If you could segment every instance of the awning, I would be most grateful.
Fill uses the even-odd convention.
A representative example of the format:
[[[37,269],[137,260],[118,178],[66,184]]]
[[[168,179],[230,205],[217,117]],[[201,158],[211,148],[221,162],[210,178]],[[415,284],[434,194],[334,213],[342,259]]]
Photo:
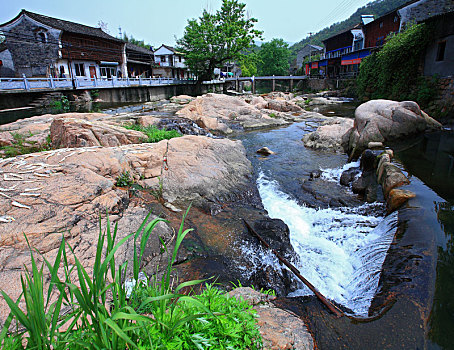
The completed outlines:
[[[361,62],[362,58],[366,57],[371,54],[369,49],[365,50],[363,50],[354,52],[343,56],[342,57],[341,65],[349,65],[358,64]]]
[[[117,66],[120,64],[117,62],[101,61],[100,60],[100,65],[113,66]]]
[[[319,61],[319,65],[320,67],[327,66],[328,62],[328,60],[326,59]]]

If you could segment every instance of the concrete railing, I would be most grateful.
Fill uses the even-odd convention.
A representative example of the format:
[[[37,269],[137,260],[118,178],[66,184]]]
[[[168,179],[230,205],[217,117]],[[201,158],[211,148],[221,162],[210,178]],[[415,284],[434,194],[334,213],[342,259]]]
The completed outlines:
[[[69,88],[81,89],[94,88],[96,89],[101,88],[123,87],[136,86],[157,86],[164,85],[187,84],[194,84],[196,80],[189,80],[173,78],[108,78],[89,78],[77,77],[72,79],[68,78],[55,78],[51,77],[45,78],[28,78],[24,76],[21,78],[0,78],[0,90],[28,90],[26,91],[44,89],[49,90],[56,89],[54,90]],[[211,81],[203,83],[220,83],[223,81]]]

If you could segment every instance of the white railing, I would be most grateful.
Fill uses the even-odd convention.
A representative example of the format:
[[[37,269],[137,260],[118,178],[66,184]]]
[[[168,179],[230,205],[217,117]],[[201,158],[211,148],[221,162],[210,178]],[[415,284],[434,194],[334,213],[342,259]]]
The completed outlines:
[[[96,88],[129,87],[127,86],[156,86],[163,85],[186,84],[191,84],[195,83],[195,80],[190,80],[174,78],[115,78],[89,78],[77,77],[73,79],[67,78],[54,78],[50,77],[46,78],[28,78],[24,76],[21,78],[0,78],[0,90],[27,90],[52,89],[73,88],[77,89]],[[212,81],[219,83],[222,81]]]

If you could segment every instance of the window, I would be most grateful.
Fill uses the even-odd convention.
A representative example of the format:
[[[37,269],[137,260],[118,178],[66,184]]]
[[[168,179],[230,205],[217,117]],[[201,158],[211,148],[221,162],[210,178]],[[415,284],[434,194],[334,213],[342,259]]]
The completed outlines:
[[[47,34],[45,30],[43,29],[38,29],[35,33],[35,37],[37,41],[43,43],[47,43]]]
[[[166,62],[166,56],[164,55],[163,54],[160,58],[161,62]]]
[[[383,22],[380,22],[379,25],[380,28],[383,28]]]
[[[395,16],[394,18],[394,22],[398,22],[398,16]]]
[[[107,67],[104,66],[100,67],[100,71],[101,75],[103,78],[107,78],[109,79],[115,76],[116,76],[116,67]]]
[[[436,59],[436,61],[442,61],[444,60],[446,45],[446,41],[442,41],[438,43]]]
[[[178,59],[181,64],[182,60],[181,56],[178,56]]]
[[[76,63],[74,64],[75,70],[75,75],[78,76],[85,76],[85,72],[84,65],[83,63]]]

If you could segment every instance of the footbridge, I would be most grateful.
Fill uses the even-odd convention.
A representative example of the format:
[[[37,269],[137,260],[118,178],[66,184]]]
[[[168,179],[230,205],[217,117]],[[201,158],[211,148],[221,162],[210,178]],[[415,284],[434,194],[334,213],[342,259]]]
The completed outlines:
[[[297,81],[309,79],[308,75],[298,76],[278,76],[272,75],[274,76],[262,76],[242,77],[226,78],[225,81],[235,84],[235,91],[240,92],[241,82],[252,82],[252,93],[256,93],[256,81],[272,81],[272,91],[275,91],[276,85],[276,81],[282,81],[282,80],[290,82],[290,91],[293,91],[294,82]]]

